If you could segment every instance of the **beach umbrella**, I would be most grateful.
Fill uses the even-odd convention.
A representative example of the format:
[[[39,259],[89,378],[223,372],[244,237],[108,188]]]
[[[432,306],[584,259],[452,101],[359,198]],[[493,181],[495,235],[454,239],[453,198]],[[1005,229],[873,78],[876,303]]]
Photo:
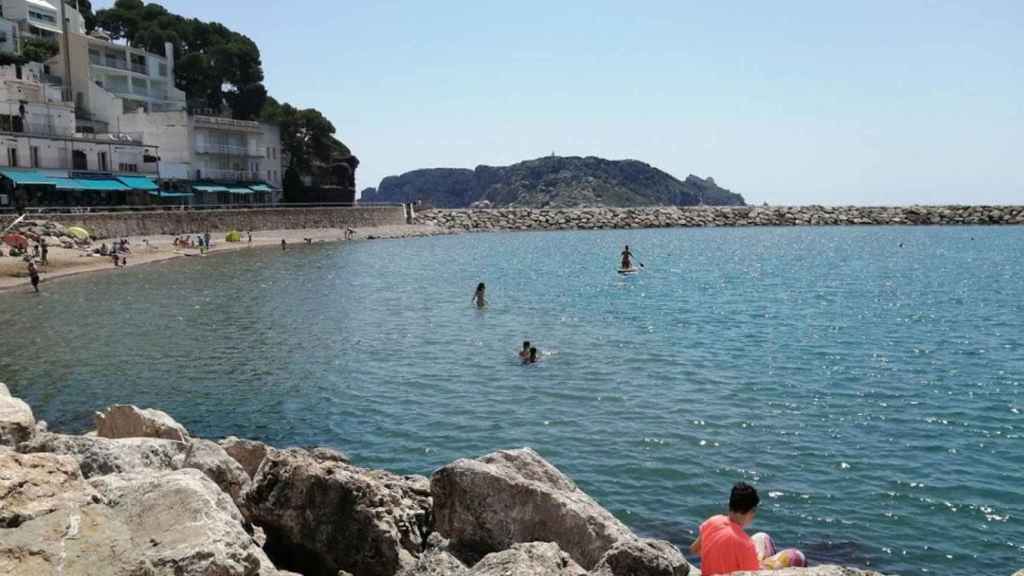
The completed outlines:
[[[233,230],[226,234],[225,240],[228,242],[241,242],[241,236],[238,231]]]
[[[3,242],[12,247],[25,252],[29,246],[29,240],[20,234],[7,234],[2,237]]]
[[[88,231],[81,227],[66,227],[66,232],[71,235],[80,240],[87,240],[91,237]]]

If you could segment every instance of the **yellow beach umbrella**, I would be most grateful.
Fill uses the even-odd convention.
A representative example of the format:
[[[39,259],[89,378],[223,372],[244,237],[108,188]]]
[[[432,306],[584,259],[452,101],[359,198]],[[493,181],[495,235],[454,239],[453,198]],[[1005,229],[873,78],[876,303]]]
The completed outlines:
[[[85,228],[75,226],[66,228],[67,232],[76,238],[80,240],[87,240],[91,237],[89,233]]]
[[[241,235],[239,231],[232,230],[226,235],[225,240],[228,242],[241,242]]]

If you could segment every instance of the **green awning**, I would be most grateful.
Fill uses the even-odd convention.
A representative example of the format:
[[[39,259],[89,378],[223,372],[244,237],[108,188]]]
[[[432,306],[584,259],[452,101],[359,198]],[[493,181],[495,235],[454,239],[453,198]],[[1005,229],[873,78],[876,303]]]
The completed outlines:
[[[154,190],[149,190],[148,194],[155,197],[168,198],[173,198],[190,197],[195,195],[190,192],[177,192]]]
[[[103,179],[82,179],[60,178],[51,178],[59,190],[107,191],[126,191],[131,189],[117,180]]]
[[[258,185],[249,186],[250,189],[256,192],[265,192],[269,193],[274,191],[272,188],[264,184],[256,184]]]
[[[51,177],[47,176],[35,171],[4,170],[0,170],[0,174],[9,179],[16,185],[47,185],[52,186],[56,184]]]
[[[145,177],[129,176],[118,176],[117,179],[124,184],[133,189],[138,190],[150,191],[159,189],[159,186],[149,178]]]
[[[193,185],[193,189],[198,191],[212,193],[225,192],[229,192],[228,188],[222,186],[212,185]]]
[[[254,192],[250,188],[244,187],[231,186],[227,188],[229,193],[236,194],[253,194]]]

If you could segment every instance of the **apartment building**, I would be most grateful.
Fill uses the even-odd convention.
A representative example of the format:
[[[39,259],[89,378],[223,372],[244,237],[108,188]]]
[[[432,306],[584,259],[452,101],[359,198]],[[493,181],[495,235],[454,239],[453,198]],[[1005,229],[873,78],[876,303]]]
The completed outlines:
[[[17,47],[17,36],[24,36],[56,40],[63,32],[60,19],[60,0],[1,0],[0,5],[0,17],[14,24],[16,32],[14,42]],[[84,33],[85,28],[84,19],[80,13],[71,6],[66,6],[65,11],[69,32]]]

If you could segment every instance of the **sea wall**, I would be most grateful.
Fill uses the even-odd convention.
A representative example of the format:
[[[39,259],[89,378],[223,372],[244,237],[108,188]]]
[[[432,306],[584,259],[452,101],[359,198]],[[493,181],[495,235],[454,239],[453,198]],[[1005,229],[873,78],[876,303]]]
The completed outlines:
[[[189,234],[204,233],[208,231],[249,230],[280,230],[326,228],[367,227],[406,224],[406,209],[402,206],[369,206],[358,207],[286,208],[164,211],[156,212],[102,212],[98,213],[46,215],[44,219],[58,222],[66,226],[81,226],[90,231],[94,238]]]
[[[1024,206],[968,206],[840,207],[813,206],[791,207],[702,207],[601,208],[585,209],[501,209],[433,210],[417,213],[416,222],[451,229],[474,231],[501,230],[598,229],[680,227],[886,225],[1024,225]]]

